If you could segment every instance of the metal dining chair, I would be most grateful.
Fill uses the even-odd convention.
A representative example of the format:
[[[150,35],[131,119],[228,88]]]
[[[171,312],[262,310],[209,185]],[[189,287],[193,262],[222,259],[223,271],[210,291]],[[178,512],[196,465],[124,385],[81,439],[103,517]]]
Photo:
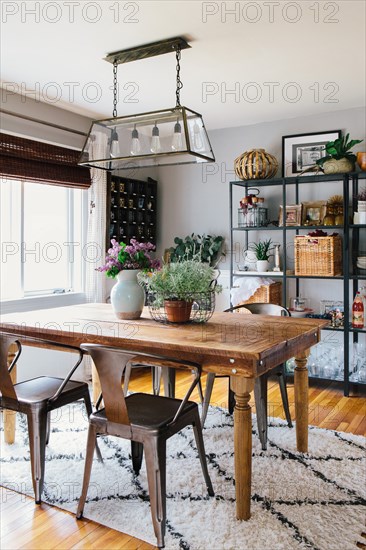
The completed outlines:
[[[104,404],[104,408],[92,414],[89,419],[89,427],[86,456],[82,490],[76,514],[78,519],[82,517],[90,479],[94,451],[97,435],[110,435],[120,437],[131,441],[131,453],[134,472],[139,475],[144,451],[145,457],[153,525],[159,549],[164,547],[164,542],[166,515],[166,440],[187,426],[192,425],[208,494],[212,497],[214,494],[207,467],[201,426],[197,403],[188,400],[200,377],[201,369],[199,365],[187,361],[181,362],[177,360],[155,355],[137,354],[140,358],[170,367],[194,370],[195,377],[183,400],[142,393],[135,393],[125,397],[122,387],[122,378],[125,367],[133,352],[126,350],[84,343],[81,348],[92,356],[100,380]]]
[[[91,402],[87,383],[76,381],[70,379],[82,361],[83,354],[80,349],[65,345],[52,343],[52,348],[78,353],[78,360],[64,379],[55,377],[43,376],[13,384],[10,374],[22,351],[22,346],[18,337],[11,335],[0,335],[0,408],[8,409],[17,412],[23,413],[27,416],[32,480],[36,504],[40,504],[43,490],[45,467],[45,449],[49,438],[50,426],[50,420],[49,413],[53,410],[79,400],[84,400],[88,417],[92,411]],[[18,351],[8,368],[8,349],[13,344],[17,345]],[[31,341],[46,345],[47,342],[36,340]],[[97,448],[98,458],[101,460],[98,446]],[[25,343],[30,344],[31,340],[27,338]]]
[[[267,410],[268,376],[277,375],[279,383],[282,401],[287,422],[290,429],[292,425],[287,392],[285,373],[285,365],[281,364],[263,375],[255,379],[254,393],[255,401],[258,432],[261,443],[262,449],[266,451],[267,445],[268,419],[267,414]],[[224,312],[238,312],[246,310],[250,313],[257,314],[279,316],[291,316],[289,310],[279,305],[266,303],[252,303],[250,304],[244,304],[229,308]],[[201,421],[203,426],[205,422],[212,393],[214,381],[216,376],[223,377],[209,372],[206,379],[206,386],[202,408],[202,412]],[[229,381],[228,409],[230,413],[233,413],[235,402],[234,392],[231,390]]]

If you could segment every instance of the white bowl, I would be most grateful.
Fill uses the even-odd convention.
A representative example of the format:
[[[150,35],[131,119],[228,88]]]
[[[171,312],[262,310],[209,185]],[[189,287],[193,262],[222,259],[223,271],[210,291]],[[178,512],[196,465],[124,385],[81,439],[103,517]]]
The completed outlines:
[[[306,309],[302,311],[298,311],[291,309],[289,309],[290,312],[292,317],[304,318],[307,314],[311,314],[315,311],[313,309],[307,308]]]

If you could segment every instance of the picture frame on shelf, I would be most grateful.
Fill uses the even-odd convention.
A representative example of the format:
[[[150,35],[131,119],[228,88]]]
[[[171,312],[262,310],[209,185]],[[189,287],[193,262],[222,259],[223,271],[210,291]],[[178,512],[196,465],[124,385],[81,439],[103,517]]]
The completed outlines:
[[[282,173],[283,177],[299,176],[304,175],[309,175],[317,173],[316,161],[326,155],[325,147],[327,142],[336,140],[341,137],[342,130],[331,130],[333,131],[316,132],[304,134],[288,135],[282,137]],[[312,168],[313,166],[315,170],[308,170]]]
[[[319,200],[321,201],[303,202],[302,205],[302,225],[315,226],[323,224],[324,218],[326,214],[327,202],[326,200]]]
[[[321,306],[321,314],[324,315],[329,315],[334,311],[335,311],[339,314],[344,313],[344,305],[343,301],[325,300],[321,300],[320,304]]]
[[[285,210],[286,211],[285,218],[285,226],[297,226],[301,225],[301,220],[302,204],[298,205],[286,205]],[[280,205],[279,216],[279,226],[284,226],[283,211],[283,205]]]

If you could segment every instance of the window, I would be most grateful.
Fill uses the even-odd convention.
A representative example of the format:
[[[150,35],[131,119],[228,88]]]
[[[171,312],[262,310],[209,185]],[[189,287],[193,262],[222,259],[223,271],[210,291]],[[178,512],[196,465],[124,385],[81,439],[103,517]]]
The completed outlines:
[[[83,288],[83,268],[82,255],[85,236],[85,229],[86,190],[22,181],[3,179],[0,184],[0,229],[1,233],[0,296],[1,301],[19,299],[32,296],[40,296],[72,292],[81,292]]]

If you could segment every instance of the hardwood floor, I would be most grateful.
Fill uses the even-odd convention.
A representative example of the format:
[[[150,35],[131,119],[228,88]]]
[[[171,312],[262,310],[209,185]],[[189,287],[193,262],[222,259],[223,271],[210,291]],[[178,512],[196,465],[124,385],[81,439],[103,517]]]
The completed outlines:
[[[145,542],[87,520],[77,521],[73,515],[46,504],[36,506],[33,500],[17,493],[0,488],[1,508],[0,522],[1,528],[0,548],[4,550],[19,549],[53,549],[57,550],[76,549],[108,549],[145,550],[155,548]],[[309,394],[310,424],[324,428],[343,431],[361,435],[366,435],[366,397],[362,396],[346,398],[337,384],[318,381],[316,385],[311,383]],[[268,399],[270,416],[284,418],[278,385],[275,381],[270,381]],[[147,370],[134,369],[132,373],[130,387],[131,391],[151,391],[151,378]],[[215,381],[212,399],[212,405],[227,407],[227,378],[222,378]],[[177,373],[176,393],[179,398],[184,395],[189,377],[183,373]],[[293,385],[289,381],[288,388],[291,413],[294,419],[294,398]],[[357,547],[366,549],[366,544]],[[199,399],[196,391],[194,399]]]

